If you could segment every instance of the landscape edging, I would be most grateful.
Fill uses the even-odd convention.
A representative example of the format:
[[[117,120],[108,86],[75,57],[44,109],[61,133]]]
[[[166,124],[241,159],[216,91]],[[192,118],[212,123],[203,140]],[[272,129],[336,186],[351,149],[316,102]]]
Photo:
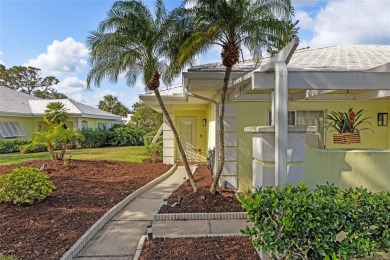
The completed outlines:
[[[176,170],[177,166],[175,163],[167,172],[153,180],[148,183],[127,196],[127,197],[118,203],[114,206],[108,211],[89,228],[76,242],[61,258],[61,260],[73,260],[81,251],[96,234],[100,229],[120,211],[128,204],[133,200],[139,195],[167,178]]]
[[[240,219],[247,219],[248,217],[248,213],[246,212],[221,212],[219,213],[175,213],[155,214],[152,218],[156,221],[164,221],[185,220],[219,220]]]
[[[185,235],[177,235],[157,236],[153,237],[156,238],[168,238],[172,239],[179,238],[192,238],[211,237],[223,237],[236,236],[240,237],[241,236],[246,236],[243,234],[239,234],[233,233],[231,234],[205,234]],[[142,252],[143,247],[145,243],[147,237],[148,236],[144,235],[140,238],[140,240],[138,244],[136,252],[133,258],[133,260],[138,260]]]

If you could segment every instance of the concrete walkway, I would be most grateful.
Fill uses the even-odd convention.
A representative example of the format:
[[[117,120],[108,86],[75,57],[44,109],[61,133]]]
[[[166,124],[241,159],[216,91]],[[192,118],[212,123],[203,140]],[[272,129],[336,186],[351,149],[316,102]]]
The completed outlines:
[[[153,232],[155,236],[168,236],[187,235],[210,234],[240,234],[240,230],[245,228],[246,219],[230,220],[198,220],[176,221],[153,221],[153,215],[164,199],[166,197],[180,186],[187,175],[183,166],[179,166],[171,176],[157,185],[140,195],[126,206],[123,210],[113,217],[93,238],[84,248],[79,254],[76,259],[85,260],[104,260],[109,259],[116,260],[133,259],[137,246],[142,235],[146,235],[146,226],[152,222],[153,224]]]

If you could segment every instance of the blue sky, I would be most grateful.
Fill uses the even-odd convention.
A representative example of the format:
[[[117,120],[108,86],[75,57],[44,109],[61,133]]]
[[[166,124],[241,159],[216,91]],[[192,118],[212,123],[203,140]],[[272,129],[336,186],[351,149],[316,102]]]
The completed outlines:
[[[17,65],[32,66],[42,68],[42,76],[51,75],[56,76],[61,82],[56,86],[57,90],[80,102],[93,106],[97,105],[104,95],[112,94],[118,97],[120,101],[129,107],[138,100],[139,93],[143,92],[144,88],[140,82],[130,89],[122,80],[114,85],[103,80],[100,89],[93,86],[90,90],[86,90],[86,76],[90,68],[87,63],[88,51],[85,45],[86,39],[89,32],[96,29],[100,21],[106,17],[106,13],[115,1],[107,0],[0,0],[0,62],[8,68]],[[313,48],[332,45],[359,44],[365,44],[390,45],[390,0],[291,0],[295,10],[294,20],[300,20],[299,27],[300,48],[309,46]],[[206,55],[199,57],[198,64],[220,61],[220,49],[214,48]],[[178,5],[181,1],[171,0],[164,0],[166,6],[171,9]],[[147,5],[153,7],[155,0],[144,0]]]

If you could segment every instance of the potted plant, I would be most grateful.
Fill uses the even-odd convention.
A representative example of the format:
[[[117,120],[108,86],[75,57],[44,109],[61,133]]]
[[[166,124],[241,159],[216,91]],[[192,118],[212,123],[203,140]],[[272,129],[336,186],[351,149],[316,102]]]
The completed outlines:
[[[333,136],[334,144],[341,144],[360,143],[360,131],[365,130],[370,130],[370,128],[361,128],[362,124],[367,123],[371,123],[367,120],[371,117],[363,117],[365,110],[362,109],[355,112],[352,108],[348,108],[347,112],[333,111],[328,115],[326,116],[327,122],[326,122],[328,130],[330,128],[332,132],[337,132]]]

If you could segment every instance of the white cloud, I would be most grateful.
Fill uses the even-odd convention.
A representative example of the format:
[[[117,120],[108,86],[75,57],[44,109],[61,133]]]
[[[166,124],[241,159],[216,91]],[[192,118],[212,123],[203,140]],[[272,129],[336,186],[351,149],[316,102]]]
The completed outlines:
[[[88,50],[83,43],[77,42],[74,39],[70,37],[61,42],[57,40],[53,41],[53,43],[47,47],[47,52],[40,54],[37,58],[29,60],[24,66],[33,66],[42,69],[42,71],[47,72],[51,74],[58,74],[64,72],[73,72],[80,71],[87,65],[87,61],[85,59],[88,54]]]
[[[293,0],[291,1],[293,6],[295,7],[310,6],[316,5],[318,3],[324,0]]]
[[[314,22],[313,20],[307,12],[301,11],[297,11],[294,16],[295,20],[299,20],[298,26],[300,29],[313,30],[314,26]]]
[[[66,77],[65,79],[61,80],[58,84],[53,86],[53,88],[57,91],[66,95],[70,98],[78,102],[83,103],[89,105],[96,105],[90,100],[89,100],[88,96],[90,96],[89,93],[93,93],[93,91],[86,88],[86,82],[77,78],[78,77]]]
[[[311,42],[311,46],[315,47],[327,45],[352,44],[390,44],[390,5],[385,1],[359,0],[340,0],[329,2],[327,6],[319,12],[315,19],[314,36]]]

